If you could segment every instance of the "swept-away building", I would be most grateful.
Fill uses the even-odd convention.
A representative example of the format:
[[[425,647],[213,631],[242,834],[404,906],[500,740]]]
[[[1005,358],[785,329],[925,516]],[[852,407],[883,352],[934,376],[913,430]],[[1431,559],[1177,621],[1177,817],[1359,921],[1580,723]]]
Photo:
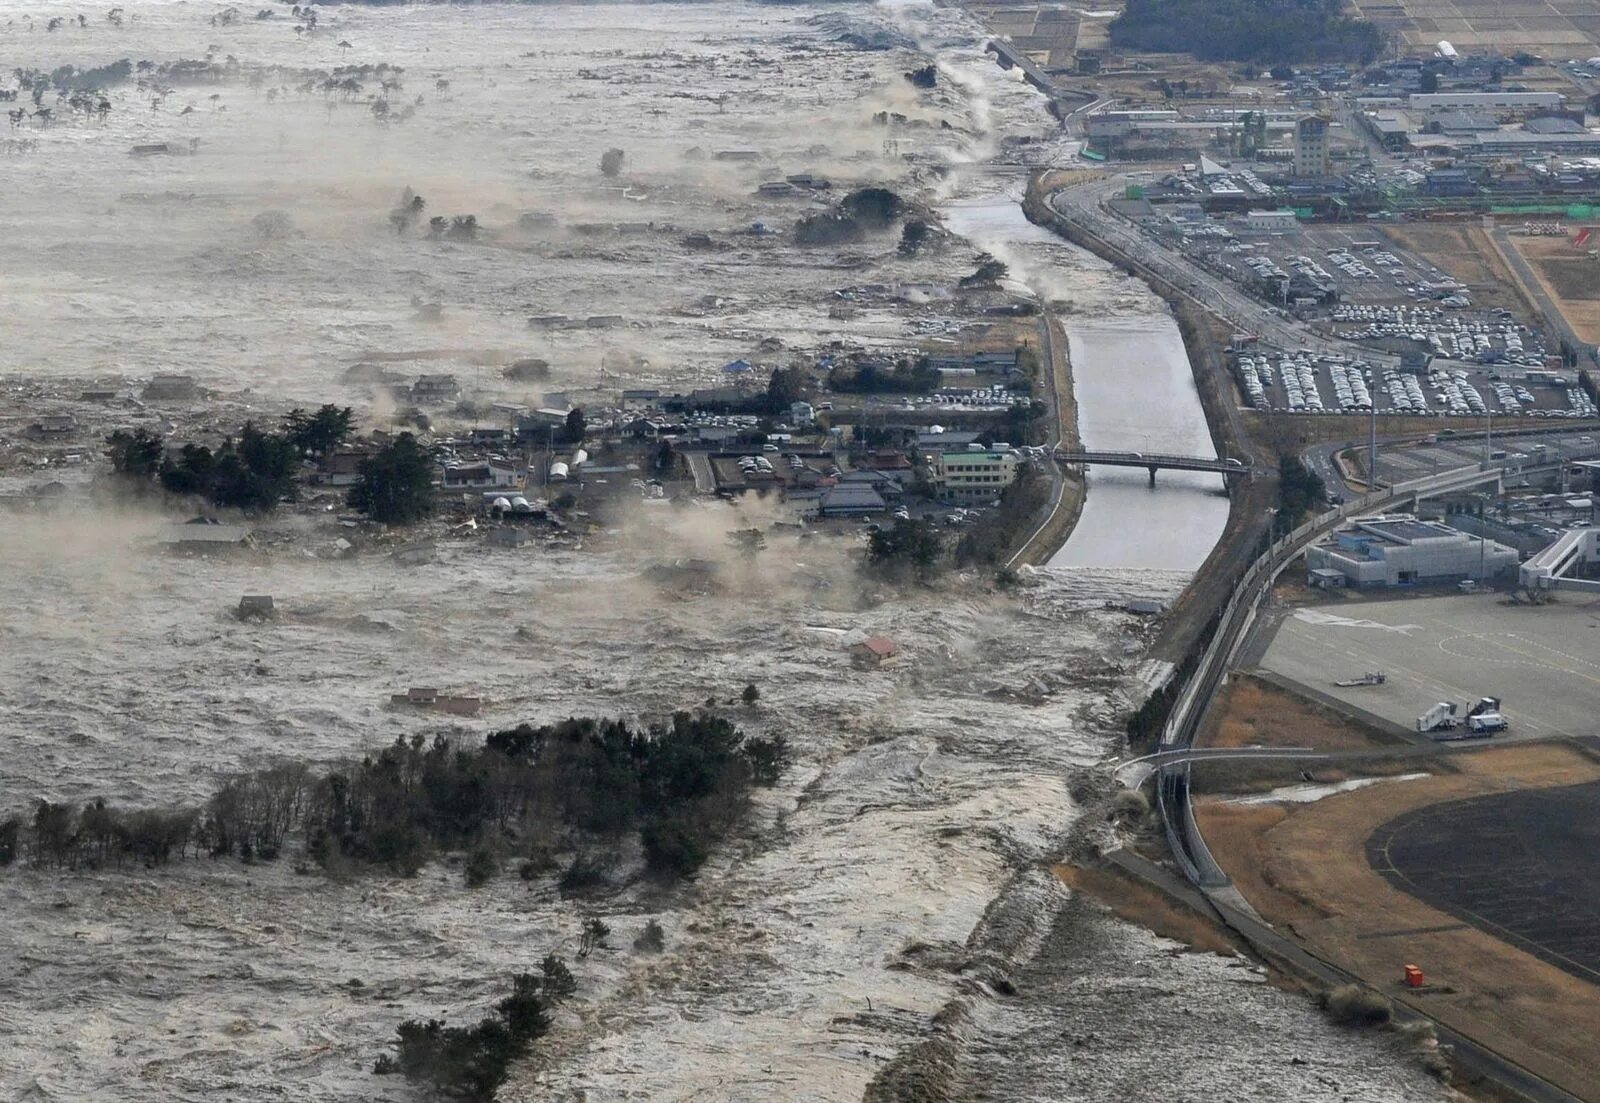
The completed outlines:
[[[146,401],[189,401],[199,397],[199,390],[191,376],[178,374],[156,374],[144,388],[140,396]]]
[[[391,705],[409,707],[466,716],[477,715],[482,706],[482,699],[475,696],[461,696],[442,694],[434,687],[412,687],[402,694],[393,694],[390,699]]]
[[[162,526],[157,538],[161,544],[172,550],[183,551],[226,551],[248,546],[251,542],[251,530],[241,525],[224,524],[203,518],[197,518],[185,523],[170,523]]]
[[[880,635],[874,635],[850,647],[851,658],[856,665],[866,668],[876,668],[897,661],[901,655],[901,649],[895,641]]]

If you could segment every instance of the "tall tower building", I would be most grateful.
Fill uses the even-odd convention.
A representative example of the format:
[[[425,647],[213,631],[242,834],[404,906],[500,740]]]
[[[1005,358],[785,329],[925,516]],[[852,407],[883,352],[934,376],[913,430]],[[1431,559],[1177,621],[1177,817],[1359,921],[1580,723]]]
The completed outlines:
[[[1293,150],[1293,176],[1298,177],[1317,177],[1330,175],[1330,164],[1328,142],[1328,120],[1321,116],[1306,116],[1296,121]]]

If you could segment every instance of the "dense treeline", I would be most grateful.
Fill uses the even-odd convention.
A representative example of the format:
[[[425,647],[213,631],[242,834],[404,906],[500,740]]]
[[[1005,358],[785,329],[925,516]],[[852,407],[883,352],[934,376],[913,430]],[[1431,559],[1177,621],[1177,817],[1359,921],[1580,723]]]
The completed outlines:
[[[512,993],[495,1004],[493,1012],[471,1027],[449,1027],[439,1020],[408,1020],[397,1027],[394,1056],[380,1055],[372,1071],[380,1075],[402,1073],[409,1082],[429,1085],[446,1097],[478,1103],[493,1103],[513,1061],[527,1055],[533,1043],[550,1030],[550,1007],[575,992],[577,984],[565,962],[551,954],[542,961],[540,974],[524,973],[512,977]]]
[[[25,857],[40,866],[87,869],[133,862],[151,866],[199,854],[271,861],[292,849],[325,869],[378,866],[409,876],[439,852],[470,850],[469,880],[486,881],[506,853],[548,860],[559,850],[594,848],[637,832],[650,871],[670,877],[692,873],[744,811],[750,786],[775,782],[788,757],[784,739],[748,739],[726,719],[712,714],[680,712],[667,724],[637,729],[620,720],[577,719],[492,733],[482,746],[459,747],[446,737],[402,739],[361,762],[320,775],[297,763],[229,777],[202,808],[130,812],[96,801],[82,807],[39,801],[31,817],[14,816],[0,824],[0,865]]]
[[[1282,456],[1279,466],[1278,511],[1274,519],[1274,533],[1281,536],[1294,530],[1310,515],[1321,510],[1326,502],[1326,488],[1321,478],[1303,463],[1299,456]]]
[[[293,494],[301,461],[308,455],[324,455],[348,436],[354,424],[353,410],[326,404],[313,413],[298,408],[286,415],[278,431],[264,430],[247,421],[237,437],[227,438],[216,448],[189,442],[173,452],[164,438],[145,429],[119,430],[107,437],[107,455],[116,474],[135,484],[154,484],[171,494],[202,498],[219,507],[265,513]]]
[[[1344,15],[1342,0],[1129,0],[1123,12],[1108,25],[1112,43],[1118,48],[1162,52],[1188,53],[1207,61],[1287,62],[1350,61],[1367,64],[1380,57],[1385,47],[1385,35],[1376,25]]]
[[[944,543],[935,525],[929,519],[896,519],[892,526],[871,533],[863,566],[870,574],[896,582],[914,581],[924,583],[932,582],[945,569],[947,558]]]
[[[838,367],[831,370],[827,379],[827,387],[836,393],[877,394],[925,394],[933,392],[942,384],[942,373],[932,365],[928,357],[920,357],[915,360],[902,359],[890,366],[880,366],[870,363],[847,367]]]

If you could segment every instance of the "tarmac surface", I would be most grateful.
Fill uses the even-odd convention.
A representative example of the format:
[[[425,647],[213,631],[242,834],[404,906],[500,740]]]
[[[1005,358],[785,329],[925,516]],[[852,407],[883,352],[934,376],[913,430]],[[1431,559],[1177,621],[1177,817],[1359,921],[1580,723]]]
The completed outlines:
[[[1278,611],[1276,628],[1267,627],[1259,668],[1311,691],[1321,700],[1416,737],[1416,718],[1437,701],[1455,701],[1462,716],[1469,704],[1484,696],[1500,697],[1511,728],[1495,741],[1543,737],[1595,735],[1600,727],[1600,603],[1567,593],[1540,607],[1510,605],[1501,593],[1373,600],[1348,600]],[[1340,688],[1333,682],[1357,677],[1368,671],[1383,671],[1388,678],[1384,685]]]
[[[1600,930],[1592,920],[1600,895],[1600,782],[1562,788],[1519,791],[1428,806],[1411,811],[1380,827],[1367,841],[1367,861],[1397,887],[1586,981],[1600,981]]]

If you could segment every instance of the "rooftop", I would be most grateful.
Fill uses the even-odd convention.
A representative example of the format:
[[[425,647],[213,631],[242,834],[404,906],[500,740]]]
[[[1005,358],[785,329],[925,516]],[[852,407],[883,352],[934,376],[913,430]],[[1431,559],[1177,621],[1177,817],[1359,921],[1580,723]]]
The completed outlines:
[[[1358,525],[1361,531],[1379,536],[1394,543],[1408,544],[1421,540],[1446,538],[1461,539],[1464,533],[1438,522],[1420,521],[1405,515],[1362,522]]]

